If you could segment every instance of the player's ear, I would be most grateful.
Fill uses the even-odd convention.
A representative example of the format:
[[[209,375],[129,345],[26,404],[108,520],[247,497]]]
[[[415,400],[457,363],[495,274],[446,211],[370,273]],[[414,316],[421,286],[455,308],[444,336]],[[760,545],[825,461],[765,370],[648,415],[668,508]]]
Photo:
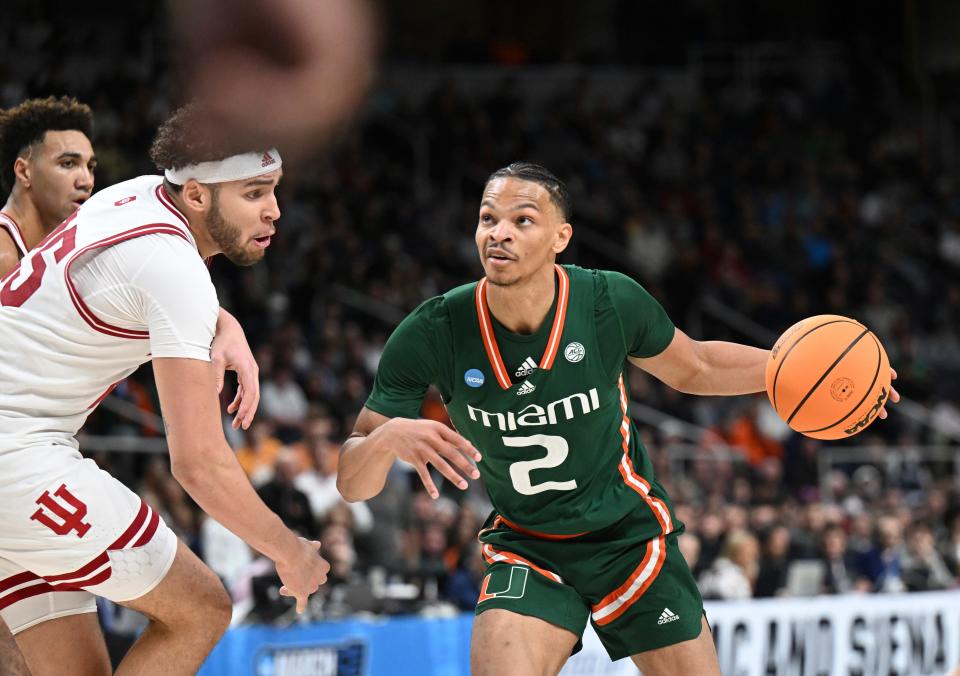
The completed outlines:
[[[558,254],[565,250],[569,244],[572,234],[573,229],[571,223],[564,222],[558,227],[552,249],[555,254]]]
[[[182,199],[187,206],[197,211],[208,211],[212,202],[212,197],[210,189],[193,179],[189,179],[185,184],[182,190]]]
[[[14,162],[14,174],[16,180],[24,184],[25,187],[29,188],[31,181],[31,169],[28,159],[19,155]]]

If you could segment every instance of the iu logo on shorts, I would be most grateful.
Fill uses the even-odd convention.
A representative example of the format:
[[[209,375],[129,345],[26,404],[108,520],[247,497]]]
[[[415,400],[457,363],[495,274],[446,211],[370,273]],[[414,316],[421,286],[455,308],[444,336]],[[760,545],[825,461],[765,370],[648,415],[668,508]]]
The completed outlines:
[[[81,539],[92,526],[82,521],[87,513],[87,506],[67,489],[64,483],[52,495],[47,491],[37,498],[36,503],[41,506],[30,518],[39,522],[50,529],[58,535],[65,535],[74,530]]]

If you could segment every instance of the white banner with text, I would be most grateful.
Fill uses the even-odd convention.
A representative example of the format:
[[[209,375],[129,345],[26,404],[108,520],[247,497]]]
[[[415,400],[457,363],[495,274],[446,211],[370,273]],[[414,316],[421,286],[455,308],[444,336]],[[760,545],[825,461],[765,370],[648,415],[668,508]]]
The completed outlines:
[[[713,628],[722,672],[726,676],[942,676],[960,664],[960,591],[890,595],[857,595],[770,599],[735,602],[706,602],[707,616]],[[611,663],[593,630],[588,626],[582,651],[569,660],[562,672],[563,676],[615,676],[638,673],[629,659]]]

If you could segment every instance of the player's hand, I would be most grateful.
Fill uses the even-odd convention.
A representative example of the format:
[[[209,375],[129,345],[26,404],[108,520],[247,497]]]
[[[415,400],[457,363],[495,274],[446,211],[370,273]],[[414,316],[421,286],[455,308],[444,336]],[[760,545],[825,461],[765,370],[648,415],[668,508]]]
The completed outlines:
[[[177,0],[171,3],[170,15],[180,40],[177,50],[189,97],[202,103],[207,116],[200,121],[202,138],[243,142],[259,148],[278,146],[287,159],[306,158],[346,121],[362,100],[372,79],[376,44],[374,14],[368,2],[357,0],[262,0],[211,0],[201,3]]]
[[[225,371],[230,370],[237,373],[238,383],[237,393],[227,408],[227,414],[236,413],[232,425],[233,429],[248,429],[255,415],[260,400],[259,369],[239,322],[231,315],[221,308],[217,323],[216,332],[211,348],[211,359],[214,366],[218,393],[223,390]]]
[[[298,614],[304,612],[310,595],[326,582],[330,564],[318,554],[322,543],[318,541],[310,541],[302,537],[298,539],[299,546],[296,552],[288,559],[276,562],[277,572],[283,584],[280,590],[281,595],[296,598],[296,610]]]
[[[469,441],[447,426],[437,421],[394,418],[383,425],[377,432],[383,436],[385,449],[392,453],[398,458],[414,466],[429,495],[435,499],[439,497],[439,492],[430,475],[428,465],[432,465],[448,480],[463,491],[469,486],[464,477],[476,479],[481,475],[471,461],[479,462],[483,457]]]
[[[891,390],[890,395],[878,414],[879,419],[886,419],[888,415],[886,409],[886,403],[890,403],[897,404],[900,400],[900,396],[896,389],[891,385]],[[897,378],[897,374],[895,370],[891,368],[891,381],[896,380]]]

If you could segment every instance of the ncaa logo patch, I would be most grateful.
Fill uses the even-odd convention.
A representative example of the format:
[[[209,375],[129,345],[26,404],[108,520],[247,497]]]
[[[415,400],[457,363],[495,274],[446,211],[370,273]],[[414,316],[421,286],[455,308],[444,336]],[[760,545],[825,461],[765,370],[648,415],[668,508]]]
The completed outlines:
[[[566,347],[564,351],[564,355],[568,362],[575,363],[581,361],[585,355],[585,348],[580,342],[571,342]]]
[[[464,380],[467,385],[472,388],[479,388],[485,383],[485,375],[479,369],[469,369],[464,374]]]

